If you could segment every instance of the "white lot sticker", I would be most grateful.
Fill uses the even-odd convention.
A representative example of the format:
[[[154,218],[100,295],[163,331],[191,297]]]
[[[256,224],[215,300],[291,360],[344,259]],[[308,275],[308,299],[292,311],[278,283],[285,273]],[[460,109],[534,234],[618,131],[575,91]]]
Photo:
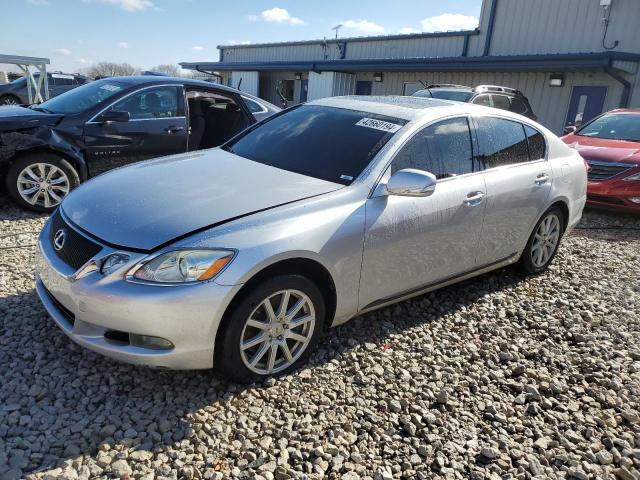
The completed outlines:
[[[392,123],[380,120],[365,117],[358,121],[356,125],[370,128],[387,132],[393,133],[399,130],[403,126]]]
[[[109,91],[116,91],[120,90],[120,87],[116,85],[108,84],[104,84],[106,85],[103,85],[99,88]]]

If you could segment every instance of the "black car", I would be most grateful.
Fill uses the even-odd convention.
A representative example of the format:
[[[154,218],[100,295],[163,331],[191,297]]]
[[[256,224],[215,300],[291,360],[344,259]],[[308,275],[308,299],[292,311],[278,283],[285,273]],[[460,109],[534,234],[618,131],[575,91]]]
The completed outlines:
[[[508,87],[489,85],[480,85],[474,88],[467,86],[451,84],[435,84],[426,86],[426,87],[413,93],[412,96],[426,97],[465,102],[482,105],[505,110],[520,114],[536,121],[537,117],[534,113],[529,101],[521,91]]]
[[[116,77],[91,82],[38,105],[29,107],[0,106],[0,178],[4,177],[7,191],[15,201],[24,207],[43,212],[51,212],[72,189],[81,182],[113,168],[150,158],[218,146],[251,124],[280,110],[268,102],[231,88],[202,81],[152,76]]]
[[[47,75],[49,98],[55,97],[70,90],[85,84],[90,80],[86,77],[79,74],[69,74],[61,72],[49,72]],[[7,84],[0,85],[0,105],[12,105],[29,104],[27,77],[21,77]],[[33,76],[38,82],[39,76],[37,73]],[[44,99],[44,85],[43,87],[43,97]]]

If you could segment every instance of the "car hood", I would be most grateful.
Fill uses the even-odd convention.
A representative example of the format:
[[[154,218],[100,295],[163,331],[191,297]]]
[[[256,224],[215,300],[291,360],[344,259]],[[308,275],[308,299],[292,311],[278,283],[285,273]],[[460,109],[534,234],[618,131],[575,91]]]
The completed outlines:
[[[2,106],[0,109],[0,131],[12,130],[22,128],[29,128],[46,125],[54,125],[65,115],[61,114],[51,114],[34,110],[20,106]]]
[[[618,140],[594,138],[577,135],[568,135],[562,138],[566,144],[575,149],[587,160],[604,161],[636,164],[640,163],[640,142],[624,141]]]
[[[93,236],[114,246],[149,251],[190,233],[212,227],[243,216],[340,189],[342,185],[302,175],[255,162],[218,149],[168,157],[140,163],[101,175],[77,188],[64,201],[61,207],[64,214],[71,222]]]

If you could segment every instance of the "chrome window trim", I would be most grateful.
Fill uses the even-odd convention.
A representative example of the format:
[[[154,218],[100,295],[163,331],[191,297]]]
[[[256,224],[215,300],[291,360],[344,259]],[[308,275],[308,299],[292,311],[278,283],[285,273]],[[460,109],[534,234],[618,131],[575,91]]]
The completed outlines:
[[[487,169],[471,172],[453,177],[449,177],[437,180],[438,183],[466,178],[475,175],[529,165],[539,163],[548,162],[549,148],[549,142],[547,136],[531,123],[491,112],[483,114],[469,113],[447,115],[422,124],[418,124],[404,132],[403,131],[404,139],[398,141],[397,145],[389,145],[390,151],[381,150],[379,154],[381,157],[380,164],[386,156],[388,160],[375,180],[366,199],[371,199],[374,195],[383,179],[389,169],[392,162],[403,147],[419,131],[442,121],[457,118],[466,118],[469,123],[472,137],[472,145],[474,149],[474,154],[477,148],[475,131],[476,127],[475,123],[475,119],[479,117],[484,117],[497,118],[525,125],[535,130],[543,136],[545,143],[545,153],[544,158],[533,160],[526,162],[503,165]],[[377,163],[375,158],[371,167],[367,167],[357,179],[352,184],[370,174]],[[391,139],[389,143],[396,143]]]
[[[184,84],[159,84],[140,88],[133,91],[121,97],[102,109],[93,116],[86,124],[100,124],[105,122],[94,121],[95,119],[107,110],[112,107],[116,104],[125,99],[144,90],[153,88],[170,87],[182,87],[184,91]],[[174,117],[169,117],[146,119],[130,119],[129,121],[155,120],[178,119],[182,118],[186,118],[186,116],[178,116]]]
[[[250,108],[249,108],[247,104],[246,106],[249,111],[251,115],[266,113],[268,112],[268,109],[261,103],[249,97],[244,95],[240,95],[240,96],[246,104],[246,100],[248,100],[258,105],[263,109],[260,111],[256,112],[252,112]]]

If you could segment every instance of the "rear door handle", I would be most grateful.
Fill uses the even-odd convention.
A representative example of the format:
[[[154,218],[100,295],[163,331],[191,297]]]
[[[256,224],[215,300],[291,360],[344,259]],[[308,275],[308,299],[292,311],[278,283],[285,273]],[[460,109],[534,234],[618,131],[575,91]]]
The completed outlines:
[[[544,173],[542,173],[537,176],[535,181],[534,183],[539,186],[545,184],[549,179],[550,178],[548,174]]]
[[[165,128],[164,131],[170,134],[177,133],[185,129],[183,128],[185,127],[168,126],[170,127]]]
[[[481,204],[485,195],[484,192],[480,191],[475,191],[469,193],[463,202],[466,205],[472,207],[476,206]]]

